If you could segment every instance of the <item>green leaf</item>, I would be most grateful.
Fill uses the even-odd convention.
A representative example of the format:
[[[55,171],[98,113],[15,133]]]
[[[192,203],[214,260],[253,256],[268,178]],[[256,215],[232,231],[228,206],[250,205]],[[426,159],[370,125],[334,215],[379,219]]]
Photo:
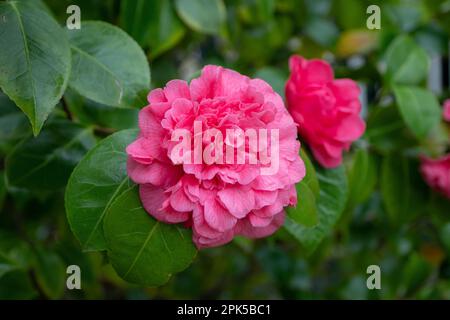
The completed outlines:
[[[301,150],[300,148],[300,156],[304,163],[306,173],[304,179],[301,181],[304,183],[308,186],[313,193],[315,197],[318,197],[320,189],[316,171],[306,151],[302,148]]]
[[[70,111],[79,122],[85,125],[90,125],[99,126],[103,128],[110,128],[120,130],[134,128],[138,127],[138,117],[139,109],[133,108],[117,108],[104,105],[85,98],[80,95],[73,90],[69,89],[65,92],[64,97]]]
[[[137,134],[137,130],[125,130],[116,133],[103,140],[84,157],[73,171],[67,186],[65,196],[65,203],[68,221],[73,232],[82,245],[83,250],[87,251],[94,250],[106,250],[106,243],[103,234],[103,226],[102,222],[106,212],[113,202],[115,198],[131,187],[132,185],[127,176],[126,167],[127,156],[125,152],[125,147],[134,140]]]
[[[16,236],[12,233],[0,230],[0,278],[6,274],[12,271],[17,270],[21,270],[25,271],[31,266],[32,256],[31,251],[28,244]]]
[[[318,223],[318,217],[317,212],[316,199],[313,193],[307,184],[302,181],[296,185],[297,195],[298,201],[296,207],[287,207],[286,211],[289,218],[294,222],[303,225],[307,227],[312,227]]]
[[[64,265],[61,259],[55,252],[47,250],[41,249],[36,250],[36,262],[34,270],[36,276],[36,280],[39,286],[48,298],[54,299],[61,298],[64,292],[66,283],[66,274]]]
[[[425,50],[418,46],[409,36],[402,35],[394,40],[387,50],[386,55],[387,71],[386,75],[389,80],[396,84],[419,84],[427,75],[429,64],[429,60]]]
[[[0,48],[0,87],[17,105],[27,116],[32,126],[34,135],[38,134],[48,116],[60,99],[67,85],[70,71],[70,49],[65,34],[54,19],[45,11],[27,1],[9,1],[0,3]]]
[[[208,34],[218,34],[226,18],[226,9],[222,0],[175,0],[175,7],[177,12],[180,17],[189,27],[198,32]]]
[[[150,46],[150,56],[153,58],[168,50],[177,44],[185,34],[185,27],[176,15],[172,2],[169,0],[125,0],[121,2],[121,23],[123,27],[137,42],[143,46]]]
[[[403,294],[413,292],[419,288],[426,280],[430,275],[433,270],[431,265],[426,261],[424,257],[417,253],[413,253],[408,259],[403,269],[401,277],[401,282],[400,289]]]
[[[28,121],[26,117],[15,105],[8,97],[0,92],[0,153],[7,154],[17,142],[26,136],[30,133]]]
[[[347,182],[344,168],[341,166],[337,168],[326,170],[322,169],[318,170],[317,175],[319,180],[320,188],[319,198],[316,201],[318,212],[318,222],[315,226],[309,227],[299,224],[289,217],[286,217],[284,226],[302,245],[308,254],[312,253],[320,243],[331,231],[344,209],[347,198]]]
[[[347,207],[352,208],[358,204],[365,202],[371,195],[375,187],[377,180],[377,168],[375,160],[369,153],[367,150],[359,149],[355,153],[350,166],[348,169],[348,177],[349,193]]]
[[[191,231],[180,226],[161,223],[150,216],[143,208],[138,193],[137,185],[117,198],[109,209],[104,221],[104,231],[108,246],[108,256],[117,273],[124,279],[130,282],[148,286],[158,286],[167,282],[171,275],[186,269],[196,255],[196,250],[191,238]]]
[[[389,152],[414,146],[418,143],[416,140],[406,127],[397,107],[394,106],[384,107],[375,106],[371,111],[367,123],[367,129],[365,134],[366,135],[371,146],[384,153],[389,153]]]
[[[438,102],[435,96],[430,91],[417,87],[399,86],[394,88],[395,97],[401,114],[403,119],[411,131],[419,138],[425,138],[431,129],[438,125],[441,117],[441,110]]]
[[[78,30],[66,30],[72,50],[72,70],[69,85],[82,95],[94,101],[111,106],[140,107],[146,104],[146,95],[150,87],[150,71],[146,57],[139,45],[122,30],[105,22],[91,21],[82,23],[82,28]]]
[[[329,19],[316,17],[309,19],[306,24],[304,33],[307,35],[317,43],[322,46],[327,47],[331,46],[335,44],[337,40],[339,35],[339,31],[337,27],[333,21]]]
[[[393,153],[383,157],[381,172],[381,191],[384,204],[388,214],[392,222],[397,223],[403,222],[411,219],[420,209],[423,202],[424,204],[424,191],[418,187],[422,180],[418,173],[418,168],[411,160],[404,156]]]
[[[82,127],[67,120],[63,119],[52,119],[37,138],[30,137],[23,139],[8,156],[5,163],[7,181],[8,185],[34,190],[56,190],[64,187],[74,167],[87,151],[96,143],[91,129]]]
[[[36,298],[38,294],[34,288],[32,283],[26,271],[17,270],[10,272],[1,278],[0,279],[0,300],[8,299],[6,300],[27,299],[31,299]]]

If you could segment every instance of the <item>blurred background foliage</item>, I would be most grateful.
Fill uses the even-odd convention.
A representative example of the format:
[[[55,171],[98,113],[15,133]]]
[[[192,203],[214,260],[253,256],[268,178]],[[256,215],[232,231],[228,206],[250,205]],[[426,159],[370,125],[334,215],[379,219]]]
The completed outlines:
[[[114,108],[88,100],[69,89],[42,133],[38,156],[54,149],[87,128],[89,132],[70,151],[70,161],[53,173],[52,166],[39,168],[48,178],[49,186],[26,184],[6,187],[5,181],[0,178],[0,298],[116,298],[136,299],[147,298],[198,298],[391,299],[395,298],[450,299],[450,202],[429,190],[418,174],[418,154],[440,155],[448,150],[448,126],[441,122],[431,129],[431,134],[423,135],[420,130],[420,120],[403,117],[395,106],[401,99],[394,99],[393,83],[413,84],[430,90],[440,103],[449,96],[449,63],[450,1],[430,0],[224,0],[47,0],[42,3],[62,25],[66,22],[68,5],[76,3],[80,8],[82,20],[102,20],[118,26],[131,35],[144,50],[150,63],[152,87],[160,87],[173,78],[192,79],[205,64],[219,64],[267,81],[284,97],[284,84],[288,77],[288,57],[295,53],[311,58],[323,58],[332,63],[337,77],[351,77],[362,86],[363,115],[368,124],[367,132],[355,145],[345,160],[348,188],[346,207],[333,228],[311,255],[284,228],[269,238],[256,241],[239,238],[224,247],[202,250],[188,269],[174,276],[161,288],[145,288],[128,284],[118,277],[101,252],[84,253],[68,227],[64,206],[64,187],[73,167],[95,142],[115,131],[136,126],[138,108]],[[16,150],[36,151],[33,141],[27,140],[31,130],[25,117],[3,93],[0,97],[0,176],[7,161],[32,161]],[[82,290],[65,290],[66,265],[78,264],[82,271]],[[366,268],[374,263],[382,269],[382,290],[368,290]],[[381,30],[368,30],[366,7],[377,3],[381,8]],[[414,54],[401,74],[396,68],[403,58],[401,51]],[[17,176],[24,168],[17,166]]]

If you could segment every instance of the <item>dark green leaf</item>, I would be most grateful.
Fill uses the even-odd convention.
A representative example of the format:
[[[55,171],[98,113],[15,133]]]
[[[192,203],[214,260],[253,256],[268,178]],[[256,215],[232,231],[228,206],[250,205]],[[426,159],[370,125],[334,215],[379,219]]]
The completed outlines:
[[[74,170],[70,178],[66,189],[65,202],[68,220],[73,232],[80,242],[84,250],[106,250],[106,245],[103,233],[103,226],[102,221],[105,214],[115,198],[125,191],[129,189],[132,185],[127,176],[126,167],[126,162],[127,156],[125,151],[126,146],[131,143],[137,134],[137,130],[125,130],[114,134],[103,140],[83,158]]]
[[[3,207],[4,203],[4,202],[6,195],[6,189],[5,178],[5,174],[3,170],[0,170],[0,213]]]
[[[124,28],[137,42],[143,46],[150,45],[150,56],[155,57],[174,46],[182,38],[185,33],[185,28],[177,16],[170,0],[125,0],[121,2],[121,22]]]
[[[374,147],[378,150],[386,153],[416,145],[417,141],[406,127],[398,109],[394,106],[387,107],[374,107],[368,117],[366,135],[369,141],[370,145]]]
[[[60,99],[66,87],[70,71],[70,49],[64,33],[55,20],[45,11],[27,1],[10,1],[0,3],[0,48],[0,86],[7,95],[19,106],[29,119],[32,125],[34,134],[38,134],[48,116]]]
[[[95,140],[90,129],[79,126],[64,119],[57,119],[51,120],[37,138],[29,137],[21,141],[6,159],[6,175],[8,185],[31,189],[44,190],[56,190],[64,187],[74,167],[87,151],[95,144]]]
[[[8,299],[6,300],[29,299],[36,298],[38,294],[36,290],[33,287],[33,285],[27,273],[28,272],[18,270],[10,272],[1,278],[0,279],[0,300]]]
[[[12,233],[0,230],[0,278],[9,272],[16,270],[22,270],[26,271],[30,267],[32,259],[32,255],[28,244],[23,241],[16,236]]]
[[[352,208],[358,204],[365,202],[369,198],[375,187],[377,180],[377,169],[375,160],[373,157],[367,150],[359,149],[354,155],[350,166],[348,169],[348,175],[349,193],[347,207]]]
[[[425,138],[431,129],[438,125],[441,117],[441,110],[438,102],[435,96],[430,91],[417,87],[397,86],[394,90],[396,99],[401,115],[411,131],[419,138]]]
[[[130,282],[148,286],[157,286],[166,283],[171,275],[185,269],[192,261],[196,254],[196,250],[191,238],[191,231],[180,226],[161,223],[150,216],[143,208],[139,198],[138,185],[127,191],[117,198],[108,210],[104,223],[104,231],[108,246],[108,255],[113,266],[122,278]]]
[[[47,250],[42,249],[38,249],[36,253],[36,264],[34,270],[36,277],[37,282],[39,286],[48,298],[54,299],[61,298],[62,294],[63,295],[66,283],[66,271],[63,263],[59,256],[55,252]]]
[[[322,240],[328,235],[339,218],[345,206],[347,198],[347,182],[344,168],[342,166],[335,169],[326,170],[322,169],[317,174],[319,180],[320,188],[319,198],[316,201],[318,212],[318,224],[312,227],[307,227],[295,222],[290,218],[286,216],[285,226],[288,231],[299,241],[308,253],[314,251]]]
[[[381,190],[385,207],[391,219],[394,223],[403,222],[411,218],[417,213],[424,201],[423,191],[418,188],[421,179],[418,174],[418,170],[415,164],[407,158],[398,154],[393,154],[386,155],[383,159],[381,173]]]
[[[218,34],[226,18],[226,13],[225,6],[221,0],[175,0],[176,11],[180,17],[189,27],[198,32],[209,34]]]
[[[15,105],[8,97],[0,92],[0,153],[7,154],[13,146],[20,140],[26,136],[30,133],[28,121],[26,117]]]
[[[99,126],[103,128],[110,128],[118,130],[136,128],[138,124],[138,117],[139,109],[133,108],[116,108],[100,104],[85,98],[80,95],[73,90],[68,89],[64,96],[67,102],[70,111],[79,122],[85,125],[90,125]]]
[[[72,70],[69,85],[82,95],[94,101],[111,106],[140,107],[146,103],[145,97],[150,87],[150,72],[147,60],[142,50],[135,41],[119,28],[104,22],[82,22],[82,28],[78,30],[68,30],[67,32],[72,50]]]

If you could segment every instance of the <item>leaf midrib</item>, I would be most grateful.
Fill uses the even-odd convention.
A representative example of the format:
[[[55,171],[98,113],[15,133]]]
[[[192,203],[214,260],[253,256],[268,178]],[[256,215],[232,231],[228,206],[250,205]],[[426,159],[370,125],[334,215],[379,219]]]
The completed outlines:
[[[97,221],[90,233],[83,247],[84,247],[85,250],[87,248],[89,243],[92,239],[95,231],[97,230],[100,225],[100,223],[103,219],[107,211],[111,206],[111,205],[116,197],[117,197],[119,192],[123,186],[128,181],[128,177],[126,176],[117,187],[113,194],[112,195],[109,199]],[[128,191],[129,190],[125,190],[124,192]]]
[[[136,255],[132,263],[125,274],[124,273],[124,278],[126,279],[128,275],[132,270],[136,264],[145,248],[153,235],[156,229],[159,224],[159,221],[156,221],[154,225],[151,229],[146,239]]]
[[[33,132],[36,125],[36,119],[37,115],[36,112],[37,108],[36,93],[35,83],[32,74],[32,68],[30,56],[30,53],[26,39],[25,29],[23,23],[21,15],[17,7],[15,2],[6,2],[10,4],[17,16],[20,30],[22,36],[25,53],[27,65],[27,69],[29,72],[29,76],[31,84],[33,100],[34,107],[33,108]]]

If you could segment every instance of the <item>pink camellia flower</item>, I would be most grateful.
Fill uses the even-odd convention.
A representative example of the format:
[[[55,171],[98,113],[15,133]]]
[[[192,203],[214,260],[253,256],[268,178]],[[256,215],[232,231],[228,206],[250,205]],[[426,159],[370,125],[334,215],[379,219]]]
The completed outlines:
[[[450,99],[448,99],[444,101],[443,110],[443,117],[445,121],[450,122]]]
[[[311,148],[314,156],[321,165],[327,168],[335,167],[341,164],[343,150],[348,150],[352,142],[360,137],[365,129],[365,124],[359,115],[361,108],[359,98],[360,90],[357,84],[351,79],[334,79],[333,70],[326,61],[316,59],[308,60],[294,54],[289,61],[289,65],[291,73],[285,88],[289,111],[297,124],[299,133]]]
[[[425,157],[421,157],[421,163],[420,170],[424,179],[429,186],[446,197],[450,199],[450,154],[449,154],[437,159],[432,159]]]
[[[180,80],[171,80],[164,88],[152,90],[148,96],[149,105],[142,109],[139,114],[140,135],[126,150],[128,155],[127,171],[132,180],[139,185],[140,198],[146,211],[155,218],[166,223],[182,223],[193,230],[193,240],[198,248],[218,246],[231,241],[236,234],[252,238],[265,237],[276,231],[284,222],[284,206],[296,205],[297,199],[295,184],[305,176],[305,167],[299,155],[300,144],[297,138],[296,125],[286,109],[280,96],[265,82],[259,79],[251,79],[234,71],[217,66],[210,65],[203,68],[200,77],[192,80],[190,84]],[[259,149],[260,155],[267,151],[276,164],[274,172],[264,171],[272,165],[260,157],[253,163],[247,161],[254,153],[256,145]],[[259,133],[267,130],[266,135],[278,139],[267,141],[262,134],[257,141],[261,144],[250,146],[251,133]],[[237,160],[238,148],[244,151],[243,163]],[[214,161],[205,156],[213,143],[217,143],[210,154]],[[233,136],[228,135],[228,130],[238,132]],[[178,152],[181,142],[187,147]],[[184,141],[187,136],[193,140]],[[221,157],[223,152],[227,157]]]

